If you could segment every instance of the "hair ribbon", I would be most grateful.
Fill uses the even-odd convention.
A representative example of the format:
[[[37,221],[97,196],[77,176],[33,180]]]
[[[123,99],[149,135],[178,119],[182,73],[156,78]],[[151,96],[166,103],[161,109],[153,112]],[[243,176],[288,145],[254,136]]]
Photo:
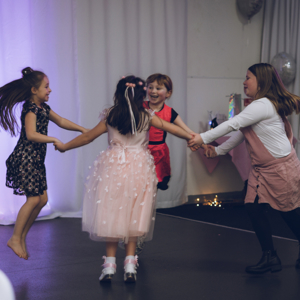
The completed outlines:
[[[129,109],[131,119],[132,133],[132,134],[136,134],[137,136],[137,131],[135,118],[133,113],[130,101],[128,94],[128,89],[131,87],[129,86],[128,85],[125,91],[125,94],[124,95],[127,101]],[[132,94],[133,98],[134,96],[134,90],[133,86],[131,86]]]

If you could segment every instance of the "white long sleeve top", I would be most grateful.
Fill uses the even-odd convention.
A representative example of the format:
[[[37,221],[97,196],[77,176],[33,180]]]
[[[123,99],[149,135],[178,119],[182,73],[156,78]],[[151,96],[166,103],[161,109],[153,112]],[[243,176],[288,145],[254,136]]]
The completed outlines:
[[[225,154],[238,145],[244,140],[244,136],[239,129],[244,127],[251,126],[253,130],[269,152],[273,157],[278,158],[285,157],[291,153],[291,145],[286,135],[284,124],[281,117],[278,114],[272,102],[266,98],[262,98],[254,101],[249,105],[240,113],[231,119],[222,123],[212,130],[200,134],[205,144],[210,143],[218,138],[227,134],[233,131],[237,131],[234,135],[221,145],[215,148],[216,154],[221,155]]]

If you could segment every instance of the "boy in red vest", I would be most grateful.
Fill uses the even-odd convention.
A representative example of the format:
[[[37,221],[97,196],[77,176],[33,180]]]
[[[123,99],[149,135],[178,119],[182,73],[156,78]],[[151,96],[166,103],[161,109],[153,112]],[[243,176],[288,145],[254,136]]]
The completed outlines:
[[[173,89],[172,81],[170,77],[163,74],[157,73],[149,76],[146,81],[147,89],[147,95],[148,101],[144,101],[144,107],[153,110],[157,116],[164,120],[177,125],[189,133],[193,133],[182,120],[176,111],[172,108],[166,105],[165,101],[171,97]],[[168,189],[168,183],[170,179],[171,173],[169,149],[165,141],[167,133],[164,131],[151,126],[149,133],[149,148],[154,159],[158,181],[158,189],[164,190]]]

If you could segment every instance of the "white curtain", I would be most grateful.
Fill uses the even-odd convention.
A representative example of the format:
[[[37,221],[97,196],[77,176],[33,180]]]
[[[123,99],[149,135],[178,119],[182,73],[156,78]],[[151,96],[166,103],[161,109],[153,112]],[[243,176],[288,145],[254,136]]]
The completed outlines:
[[[89,128],[94,127],[98,122],[99,112],[113,104],[113,95],[117,81],[124,75],[132,74],[145,78],[155,72],[167,74],[173,79],[174,93],[168,102],[186,122],[186,107],[187,5],[186,0],[62,0],[0,0],[0,87],[10,81],[21,77],[21,69],[28,66],[43,71],[48,75],[52,92],[48,103],[53,111],[64,117]],[[58,216],[80,217],[85,178],[89,168],[99,152],[107,148],[107,136],[105,135],[88,145],[62,154],[53,150],[52,144],[48,144],[46,163],[49,203],[42,211],[40,217],[47,218]],[[165,192],[158,191],[158,208],[180,205],[186,201],[186,142],[177,138],[168,136],[167,140],[171,154],[172,176],[169,190]],[[19,209],[26,199],[22,196],[14,196],[11,189],[5,187],[5,176],[6,172],[5,161],[15,146],[18,138],[11,138],[9,134],[1,130],[0,135],[0,158],[2,166],[0,170],[0,224],[10,224],[14,222]],[[63,141],[67,141],[76,136],[76,133],[60,129],[50,122],[48,134],[56,137]]]
[[[262,42],[261,62],[271,63],[272,58],[277,54],[281,52],[285,52],[291,55],[296,60],[296,75],[295,80],[286,88],[291,92],[297,95],[300,95],[300,17],[300,0],[265,0],[264,16],[264,20]],[[293,114],[290,119],[293,130],[294,136],[299,140],[299,136],[300,132],[299,127],[299,115]],[[299,158],[300,156],[300,152],[299,141],[297,142],[296,149]]]

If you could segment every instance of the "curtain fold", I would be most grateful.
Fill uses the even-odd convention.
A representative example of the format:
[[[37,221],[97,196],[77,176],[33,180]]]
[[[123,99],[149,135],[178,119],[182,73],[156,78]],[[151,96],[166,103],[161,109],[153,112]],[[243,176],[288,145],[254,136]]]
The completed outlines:
[[[187,12],[187,0],[156,0],[152,1],[134,0],[22,0],[0,0],[0,85],[21,77],[21,69],[28,66],[43,71],[48,75],[52,91],[49,102],[51,109],[63,117],[89,128],[94,127],[99,121],[98,117],[100,112],[113,104],[113,96],[117,81],[124,75],[132,74],[145,78],[155,72],[167,74],[173,79],[174,92],[167,104],[173,107],[186,122],[186,86],[187,64],[186,60]],[[39,215],[46,218],[60,216],[80,218],[85,179],[89,168],[100,151],[107,147],[107,136],[103,135],[89,145],[62,154],[54,150],[51,144],[48,144],[46,163],[49,202]],[[172,173],[169,191],[158,191],[158,207],[170,207],[182,204],[186,201],[186,142],[175,137],[167,136],[167,142],[170,148]],[[0,155],[2,167],[0,173],[0,224],[10,224],[14,222],[19,209],[26,199],[21,196],[13,196],[11,189],[5,187],[5,161],[16,144],[18,138],[11,138],[9,134],[0,130]],[[54,136],[65,142],[79,134],[64,130],[49,122],[49,135]]]
[[[266,0],[264,10],[264,19],[262,41],[261,62],[271,63],[272,58],[277,54],[281,52],[285,52],[291,55],[296,60],[296,73],[295,80],[286,88],[291,92],[297,95],[300,95],[300,23],[300,4],[299,0]],[[295,138],[299,140],[300,136],[299,121],[299,115],[293,114],[290,118],[290,120]],[[300,152],[299,141],[298,141],[295,147],[297,152],[298,157],[300,157]]]

